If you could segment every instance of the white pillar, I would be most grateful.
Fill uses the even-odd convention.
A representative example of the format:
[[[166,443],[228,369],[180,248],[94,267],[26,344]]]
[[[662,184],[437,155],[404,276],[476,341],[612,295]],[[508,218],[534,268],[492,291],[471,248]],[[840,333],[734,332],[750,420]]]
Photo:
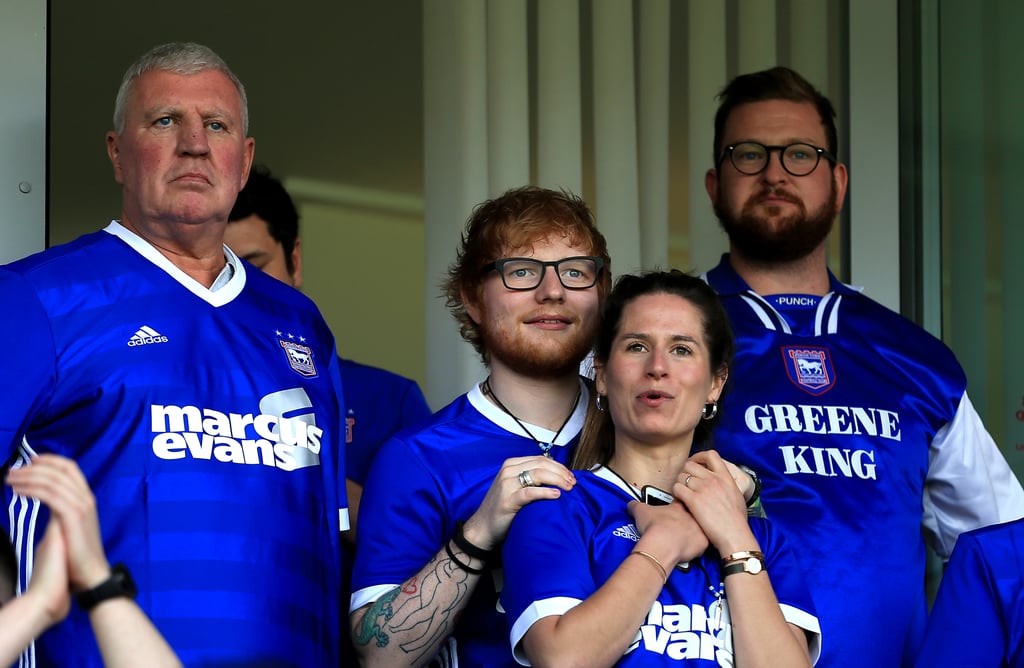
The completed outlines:
[[[34,0],[5,0],[0,28],[0,90],[4,91],[0,99],[0,161],[0,247],[0,263],[5,263],[44,249],[46,233],[46,184],[47,3]]]
[[[669,200],[668,152],[669,146],[669,122],[670,0],[645,0],[639,4],[639,106],[639,203],[641,263],[645,269],[668,268]]]
[[[835,38],[830,34],[828,20],[829,4],[820,0],[790,0],[789,25],[790,33],[788,43],[790,55],[790,65],[817,88],[827,95],[829,88],[829,76],[828,41]]]
[[[537,183],[548,188],[565,188],[581,196],[583,187],[582,164],[582,119],[579,14],[578,0],[542,0],[537,7]]]
[[[892,0],[859,0],[849,4],[849,135],[851,139],[849,150],[850,183],[847,198],[850,215],[850,276],[853,283],[864,287],[868,295],[896,311],[900,309],[899,176],[899,127],[897,6]]]
[[[424,182],[426,271],[424,293],[426,304],[426,395],[432,407],[438,408],[463,392],[484,374],[473,348],[458,336],[456,324],[439,297],[439,286],[454,258],[464,223],[473,207],[487,197],[486,58],[485,40],[486,30],[485,6],[477,0],[424,0]]]
[[[487,117],[489,193],[495,197],[509,188],[530,183],[529,120],[529,81],[527,47],[526,0],[486,0],[487,18],[486,48],[487,76]]]
[[[778,60],[776,49],[776,4],[774,0],[737,0],[737,21],[738,33],[736,37],[739,75],[769,68],[777,64]]]
[[[689,193],[690,266],[686,268],[700,273],[717,265],[720,255],[728,249],[727,237],[720,229],[706,192],[704,183],[706,171],[714,166],[713,150],[714,116],[717,105],[715,96],[727,82],[726,61],[726,24],[725,3],[695,1],[689,3],[688,64],[689,98]]]
[[[616,274],[632,272],[641,268],[639,241],[639,208],[634,69],[632,4],[614,0],[593,0],[594,117],[596,192],[594,197],[599,226],[606,238]]]

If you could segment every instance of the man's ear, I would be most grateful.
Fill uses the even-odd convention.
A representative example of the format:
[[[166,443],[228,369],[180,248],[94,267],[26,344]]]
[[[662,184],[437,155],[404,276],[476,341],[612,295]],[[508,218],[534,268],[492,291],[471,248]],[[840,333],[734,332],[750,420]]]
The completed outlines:
[[[115,181],[120,184],[124,185],[124,178],[120,160],[120,150],[119,146],[120,138],[118,134],[113,131],[109,131],[106,136],[107,152],[113,167]]]
[[[292,265],[292,284],[296,289],[301,287],[303,278],[302,271],[302,263],[301,238],[296,237],[291,255]]]
[[[713,169],[708,169],[705,175],[705,188],[713,206],[713,207],[717,208],[718,204],[718,177],[716,169],[712,168]]]
[[[480,306],[476,299],[476,295],[471,295],[464,290],[460,290],[460,298],[466,312],[474,323],[478,325],[481,323],[482,317]]]
[[[247,181],[254,159],[255,143],[255,139],[251,137],[247,137],[244,141],[243,147],[241,176],[239,186],[239,192],[243,189]]]
[[[837,163],[833,170],[833,178],[835,183],[836,193],[836,210],[832,213],[837,217],[843,206],[848,184],[848,174],[846,166],[842,163]]]

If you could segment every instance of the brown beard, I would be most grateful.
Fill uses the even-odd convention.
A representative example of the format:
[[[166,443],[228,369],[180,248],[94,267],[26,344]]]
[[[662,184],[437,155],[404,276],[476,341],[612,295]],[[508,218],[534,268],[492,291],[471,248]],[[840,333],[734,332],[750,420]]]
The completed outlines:
[[[488,360],[497,359],[514,372],[529,378],[546,379],[561,378],[578,371],[580,363],[589,352],[596,329],[596,321],[585,332],[581,322],[576,336],[549,337],[550,340],[539,342],[523,339],[517,331],[513,333],[500,328],[493,328],[485,311],[482,315],[480,330],[480,335],[486,349]]]
[[[809,215],[801,200],[785,191],[775,191],[784,196],[798,208],[797,213],[784,217],[779,216],[777,207],[767,207],[766,214],[757,214],[757,200],[765,195],[765,190],[759,191],[748,199],[739,215],[735,216],[722,205],[725,201],[721,180],[718,184],[718,203],[715,207],[715,212],[732,245],[737,252],[750,259],[768,263],[794,261],[807,256],[825,241],[832,228],[837,197],[837,187],[833,176],[829,200]]]

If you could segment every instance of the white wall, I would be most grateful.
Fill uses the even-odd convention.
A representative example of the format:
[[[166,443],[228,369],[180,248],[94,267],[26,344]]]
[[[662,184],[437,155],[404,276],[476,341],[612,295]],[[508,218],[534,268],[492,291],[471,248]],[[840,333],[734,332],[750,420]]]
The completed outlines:
[[[35,0],[4,0],[0,18],[0,101],[0,235],[0,264],[4,263],[42,249],[45,242],[46,183],[45,176],[46,138],[46,71],[47,44],[46,3]]]

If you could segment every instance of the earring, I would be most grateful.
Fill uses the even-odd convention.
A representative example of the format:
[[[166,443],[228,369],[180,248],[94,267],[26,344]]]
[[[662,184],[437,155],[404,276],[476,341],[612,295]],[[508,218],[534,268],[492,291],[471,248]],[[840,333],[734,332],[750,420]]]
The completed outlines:
[[[703,420],[709,420],[713,419],[717,416],[718,410],[718,404],[717,400],[710,403],[706,403],[702,411],[701,416]]]
[[[606,407],[602,402],[602,394],[596,394],[595,398],[595,402],[597,410],[602,412],[606,412]]]

